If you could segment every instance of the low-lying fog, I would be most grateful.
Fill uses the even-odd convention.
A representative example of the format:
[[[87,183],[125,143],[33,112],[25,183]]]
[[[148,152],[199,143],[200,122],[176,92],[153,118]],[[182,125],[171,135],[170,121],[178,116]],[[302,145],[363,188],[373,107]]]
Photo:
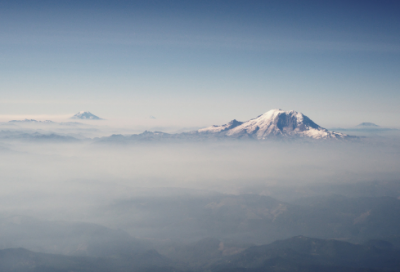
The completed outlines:
[[[30,141],[7,142],[2,145],[5,149],[1,152],[1,169],[2,201],[8,201],[3,207],[31,208],[41,205],[67,209],[72,206],[100,202],[104,203],[116,198],[127,197],[136,192],[138,188],[183,188],[213,191],[230,194],[251,193],[271,195],[270,188],[329,183],[350,183],[364,181],[396,180],[399,175],[400,145],[396,141],[371,138],[348,142],[323,142],[319,143],[266,141],[262,142],[244,141],[194,142],[170,143],[154,142],[123,144],[109,144],[89,142],[50,143]]]
[[[301,198],[335,194],[350,197],[369,197],[390,196],[396,198],[400,196],[398,183],[400,154],[399,136],[395,131],[349,141],[329,141],[315,142],[293,141],[174,141],[134,142],[127,144],[97,142],[80,130],[76,130],[77,140],[59,139],[49,141],[37,138],[16,137],[18,130],[3,130],[0,145],[0,173],[1,177],[0,208],[1,233],[16,239],[0,240],[0,248],[21,246],[33,250],[53,253],[76,254],[79,243],[65,245],[65,238],[44,238],[36,233],[29,234],[33,224],[40,229],[58,229],[63,234],[68,225],[59,226],[57,222],[80,222],[91,223],[126,232],[133,237],[144,239],[190,241],[207,237],[235,240],[245,243],[265,243],[299,234],[314,234],[320,237],[332,237],[339,234],[316,233],[322,229],[302,231],[298,228],[282,231],[282,227],[293,223],[275,221],[283,214],[302,214],[290,205]],[[260,229],[250,220],[269,220],[269,233],[260,224]],[[342,232],[342,238],[358,240],[363,237],[348,236]],[[353,214],[358,217],[365,210],[360,209]],[[235,230],[229,229],[236,224]],[[23,129],[24,133],[33,133]]]

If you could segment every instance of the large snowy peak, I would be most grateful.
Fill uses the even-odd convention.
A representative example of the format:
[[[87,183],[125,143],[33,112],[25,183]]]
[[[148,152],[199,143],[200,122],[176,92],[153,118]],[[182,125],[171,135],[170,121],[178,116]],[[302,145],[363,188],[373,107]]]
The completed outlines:
[[[295,111],[284,111],[280,109],[274,109],[246,122],[239,122],[234,120],[227,124],[220,126],[214,126],[207,128],[198,130],[199,133],[219,133],[229,137],[244,138],[254,138],[260,140],[276,137],[303,137],[317,139],[333,139],[349,137],[346,134],[331,132],[326,129],[321,127],[315,123],[309,118],[303,114]]]

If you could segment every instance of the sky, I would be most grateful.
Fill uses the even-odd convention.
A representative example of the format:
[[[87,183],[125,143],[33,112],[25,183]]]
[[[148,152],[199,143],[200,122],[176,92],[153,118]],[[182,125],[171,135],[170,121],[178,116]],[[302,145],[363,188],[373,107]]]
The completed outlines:
[[[108,120],[146,127],[199,127],[225,123],[233,119],[244,121],[275,108],[302,112],[320,125],[326,127],[349,127],[364,122],[373,122],[381,126],[400,127],[400,3],[396,1],[209,1],[16,1],[0,1],[0,120],[34,118],[55,120],[65,118],[83,110],[88,111]]]

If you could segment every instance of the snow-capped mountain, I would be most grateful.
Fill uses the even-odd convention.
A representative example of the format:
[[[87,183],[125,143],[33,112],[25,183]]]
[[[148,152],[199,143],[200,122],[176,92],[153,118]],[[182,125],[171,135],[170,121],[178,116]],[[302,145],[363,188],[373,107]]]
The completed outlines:
[[[80,119],[97,120],[103,120],[103,119],[87,111],[80,111],[80,112],[71,117],[71,119]]]
[[[315,123],[309,118],[303,114],[295,111],[284,111],[280,109],[273,109],[255,118],[245,122],[241,122],[234,120],[222,126],[213,126],[196,131],[201,134],[218,134],[230,137],[243,138],[252,138],[260,140],[264,140],[268,138],[279,137],[299,137],[317,139],[341,139],[351,137],[343,133],[333,132],[321,127]]]

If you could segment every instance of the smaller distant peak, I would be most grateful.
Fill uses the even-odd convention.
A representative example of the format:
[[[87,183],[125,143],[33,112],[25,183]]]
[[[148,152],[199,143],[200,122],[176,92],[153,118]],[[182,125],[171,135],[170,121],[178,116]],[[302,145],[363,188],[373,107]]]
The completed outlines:
[[[356,126],[359,127],[379,127],[379,126],[373,123],[369,122],[364,122]]]
[[[70,118],[73,119],[79,119],[96,120],[103,120],[103,119],[93,114],[88,111],[81,111],[79,112]]]

